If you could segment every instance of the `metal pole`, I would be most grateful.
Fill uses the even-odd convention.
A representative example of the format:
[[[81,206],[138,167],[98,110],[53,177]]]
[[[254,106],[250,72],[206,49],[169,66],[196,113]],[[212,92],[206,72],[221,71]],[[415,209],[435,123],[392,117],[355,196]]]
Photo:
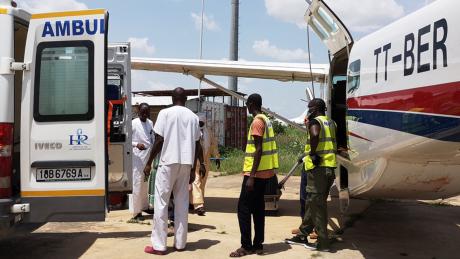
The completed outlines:
[[[202,0],[201,16],[201,20],[200,37],[200,48],[199,57],[200,61],[202,59],[203,45],[203,35],[204,17],[204,0]],[[198,89],[198,112],[201,112],[201,86],[202,82],[200,79]]]
[[[204,0],[202,0],[201,17],[201,21],[200,38],[200,54],[199,59],[202,59],[203,42],[203,34],[204,18]]]
[[[236,61],[238,60],[238,38],[239,16],[239,0],[232,0],[231,4],[232,4],[231,28],[230,43],[230,55],[229,60]],[[237,77],[229,77],[228,84],[228,89],[233,90],[231,91],[236,91],[238,90],[237,83]],[[229,104],[232,105],[236,102],[236,99],[229,97]]]

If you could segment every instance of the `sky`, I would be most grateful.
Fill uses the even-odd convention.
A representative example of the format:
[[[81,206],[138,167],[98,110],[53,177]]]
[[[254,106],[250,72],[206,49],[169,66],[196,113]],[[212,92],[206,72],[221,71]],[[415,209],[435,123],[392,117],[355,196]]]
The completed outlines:
[[[200,55],[200,29],[202,0],[138,0],[134,1],[108,0],[16,0],[19,6],[33,13],[40,12],[102,8],[109,10],[109,42],[131,42],[133,57],[179,58],[184,59],[198,59]],[[308,6],[306,0],[240,0],[239,19],[239,59],[249,61],[308,63],[307,36],[307,28],[303,16]],[[326,0],[326,2],[340,18],[356,40],[428,4],[434,0]],[[289,118],[298,117],[305,109],[307,104],[300,99],[305,99],[305,89],[309,83],[285,82],[270,80],[239,78],[238,83],[238,90],[247,94],[258,92],[263,98],[263,105],[280,114]],[[203,59],[226,60],[229,56],[229,47],[231,12],[231,0],[204,0]],[[186,88],[198,88],[199,82],[190,76],[167,73],[140,71],[132,71],[132,91],[145,90],[157,90],[172,89],[178,86]],[[327,50],[318,37],[311,32],[310,37],[311,63],[328,63]],[[227,86],[228,79],[224,77],[211,77],[218,83]]]

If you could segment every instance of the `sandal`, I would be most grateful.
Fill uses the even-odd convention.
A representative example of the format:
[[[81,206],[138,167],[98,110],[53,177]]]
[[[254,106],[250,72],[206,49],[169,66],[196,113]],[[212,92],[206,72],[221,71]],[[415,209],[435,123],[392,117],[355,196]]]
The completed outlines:
[[[235,251],[230,253],[230,255],[229,256],[233,258],[237,257],[241,257],[252,254],[254,252],[246,250],[242,247],[240,248],[239,248]]]

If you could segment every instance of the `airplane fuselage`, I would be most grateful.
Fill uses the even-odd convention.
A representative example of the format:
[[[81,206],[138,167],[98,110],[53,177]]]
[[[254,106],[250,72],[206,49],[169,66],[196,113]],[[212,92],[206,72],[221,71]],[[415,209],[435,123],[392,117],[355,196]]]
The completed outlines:
[[[456,14],[460,7],[460,1],[440,0],[381,29],[355,42],[351,50],[348,62],[348,77],[346,98],[347,106],[347,122],[351,162],[342,159],[340,163],[348,169],[348,185],[351,196],[375,198],[435,199],[449,197],[460,193],[460,50],[459,46],[460,38],[460,17]]]

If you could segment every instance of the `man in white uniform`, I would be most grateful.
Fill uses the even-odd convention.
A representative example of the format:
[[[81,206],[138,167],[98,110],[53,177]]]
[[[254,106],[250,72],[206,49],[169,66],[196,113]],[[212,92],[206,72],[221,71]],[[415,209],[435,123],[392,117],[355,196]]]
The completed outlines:
[[[174,227],[175,237],[174,244],[175,250],[185,250],[188,228],[189,184],[194,181],[195,174],[195,170],[194,166],[198,158],[203,162],[203,153],[199,142],[200,136],[199,121],[197,116],[192,111],[185,107],[187,97],[183,88],[178,87],[174,89],[172,99],[174,106],[160,111],[154,128],[155,136],[154,146],[144,171],[145,174],[149,174],[151,169],[151,163],[156,155],[161,152],[159,165],[156,176],[155,183],[154,215],[153,222],[153,228],[151,238],[152,246],[146,246],[144,250],[146,253],[164,255],[167,249],[166,244],[167,240],[168,216],[168,206],[171,194],[173,192],[174,200],[174,212],[175,222]],[[205,170],[204,166],[200,166],[201,170]]]
[[[148,182],[146,181],[146,177],[144,173],[144,169],[149,158],[149,154],[152,148],[154,140],[153,127],[152,121],[148,118],[150,114],[150,110],[148,104],[144,103],[139,104],[138,118],[132,120],[132,137],[133,157],[132,155],[133,163],[133,189],[132,193],[133,199],[133,218],[128,222],[136,222],[143,219],[142,216],[142,210],[148,210]]]

